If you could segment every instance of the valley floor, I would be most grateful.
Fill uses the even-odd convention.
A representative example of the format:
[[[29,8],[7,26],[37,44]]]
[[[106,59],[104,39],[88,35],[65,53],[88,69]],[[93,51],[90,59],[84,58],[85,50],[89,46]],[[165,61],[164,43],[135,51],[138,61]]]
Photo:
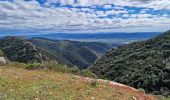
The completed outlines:
[[[127,86],[112,82],[108,81],[100,80],[96,80],[73,75],[56,72],[49,71],[45,70],[28,70],[20,68],[6,67],[8,68],[0,67],[0,100],[155,100],[157,99],[153,96],[142,93],[135,89]]]

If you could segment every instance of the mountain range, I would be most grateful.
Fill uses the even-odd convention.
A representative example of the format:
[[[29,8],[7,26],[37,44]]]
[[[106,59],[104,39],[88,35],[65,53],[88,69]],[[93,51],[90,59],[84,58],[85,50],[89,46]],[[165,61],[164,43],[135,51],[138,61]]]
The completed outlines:
[[[24,62],[25,63],[40,62],[40,63],[45,60],[55,60],[61,63],[65,64],[69,66],[76,66],[80,68],[81,69],[86,68],[90,65],[95,62],[95,60],[103,54],[108,50],[117,45],[112,45],[104,43],[94,42],[80,42],[76,41],[58,40],[54,40],[43,38],[35,38],[27,39],[19,37],[12,37],[8,36],[10,37],[1,38],[0,41],[0,49],[2,49],[4,53],[8,58],[9,60],[14,61]]]
[[[145,41],[134,42],[127,45],[121,46],[117,47],[119,48],[114,48],[105,54],[98,60],[95,62],[93,66],[89,68],[90,70],[96,74],[101,78],[105,78],[121,83],[137,88],[141,88],[146,90],[146,92],[157,94],[166,95],[170,95],[170,44],[170,31],[166,32]]]
[[[34,35],[28,34],[24,35],[24,37],[31,38],[37,38],[41,37],[42,38],[46,38],[54,40],[68,40],[77,41],[94,42],[101,42],[115,44],[127,44],[135,41],[139,41],[148,39],[155,36],[159,35],[162,32],[132,32],[130,33],[121,32],[117,33],[60,33],[42,34],[38,35],[40,34],[32,34]],[[5,34],[5,36],[10,36],[14,34],[12,34]],[[22,35],[16,34],[14,35],[16,36],[20,36]],[[2,37],[1,34],[0,37]]]
[[[48,61],[55,60],[60,63],[65,64],[69,66],[76,66],[80,69],[83,69],[87,68],[97,75],[98,77],[103,79],[107,79],[131,86],[135,88],[142,89],[149,93],[152,93],[158,95],[160,94],[165,96],[170,95],[170,77],[169,79],[170,73],[170,31],[161,34],[144,41],[139,41],[135,42],[125,45],[116,45],[97,42],[85,42],[65,40],[55,40],[44,38],[40,38],[36,37],[32,38],[10,37],[0,38],[0,48],[8,59],[12,61],[16,61],[20,62],[29,63]]]

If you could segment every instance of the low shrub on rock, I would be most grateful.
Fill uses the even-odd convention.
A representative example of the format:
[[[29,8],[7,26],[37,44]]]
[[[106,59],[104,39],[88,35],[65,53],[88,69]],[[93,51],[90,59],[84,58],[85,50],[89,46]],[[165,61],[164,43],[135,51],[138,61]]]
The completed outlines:
[[[73,68],[72,66],[69,70],[69,73],[77,75],[81,74],[80,73],[79,67],[78,69],[75,65]]]
[[[92,73],[90,70],[86,69],[84,70],[82,70],[81,75],[86,77],[97,78],[96,74]]]

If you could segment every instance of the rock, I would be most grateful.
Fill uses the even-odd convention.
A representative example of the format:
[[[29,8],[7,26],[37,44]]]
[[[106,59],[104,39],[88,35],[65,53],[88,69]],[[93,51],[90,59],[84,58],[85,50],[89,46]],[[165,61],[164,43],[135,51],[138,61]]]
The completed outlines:
[[[0,57],[0,66],[7,64],[7,62],[6,58],[2,57]]]

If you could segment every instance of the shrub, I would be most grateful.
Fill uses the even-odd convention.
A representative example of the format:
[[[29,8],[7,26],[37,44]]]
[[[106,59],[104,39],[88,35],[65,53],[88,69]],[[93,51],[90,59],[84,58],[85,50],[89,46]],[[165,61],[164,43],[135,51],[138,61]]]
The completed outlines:
[[[44,67],[50,70],[53,70],[59,72],[67,73],[68,71],[68,67],[66,65],[62,64],[60,64],[56,61],[48,61],[50,62],[45,62],[44,61],[43,66],[46,66]]]
[[[71,78],[75,80],[76,79],[78,78],[74,75],[73,74]]]
[[[140,91],[138,92],[145,93],[145,90],[141,88],[137,89]]]
[[[90,86],[93,87],[97,87],[98,83],[99,82],[95,79],[96,80],[91,81]]]
[[[4,56],[2,49],[1,51],[0,49],[0,57]]]
[[[41,64],[37,63],[29,63],[31,64],[27,64],[25,68],[30,70],[37,69],[41,69],[42,65],[41,67]]]
[[[78,69],[75,65],[73,68],[72,66],[69,70],[70,73],[72,74],[79,75],[80,73],[79,67]]]
[[[9,65],[10,66],[18,68],[26,68],[28,65],[24,63],[16,62],[10,62],[8,63]]]
[[[82,76],[94,78],[97,78],[96,74],[92,73],[90,70],[84,69],[86,70],[82,70],[81,75],[82,73]]]

